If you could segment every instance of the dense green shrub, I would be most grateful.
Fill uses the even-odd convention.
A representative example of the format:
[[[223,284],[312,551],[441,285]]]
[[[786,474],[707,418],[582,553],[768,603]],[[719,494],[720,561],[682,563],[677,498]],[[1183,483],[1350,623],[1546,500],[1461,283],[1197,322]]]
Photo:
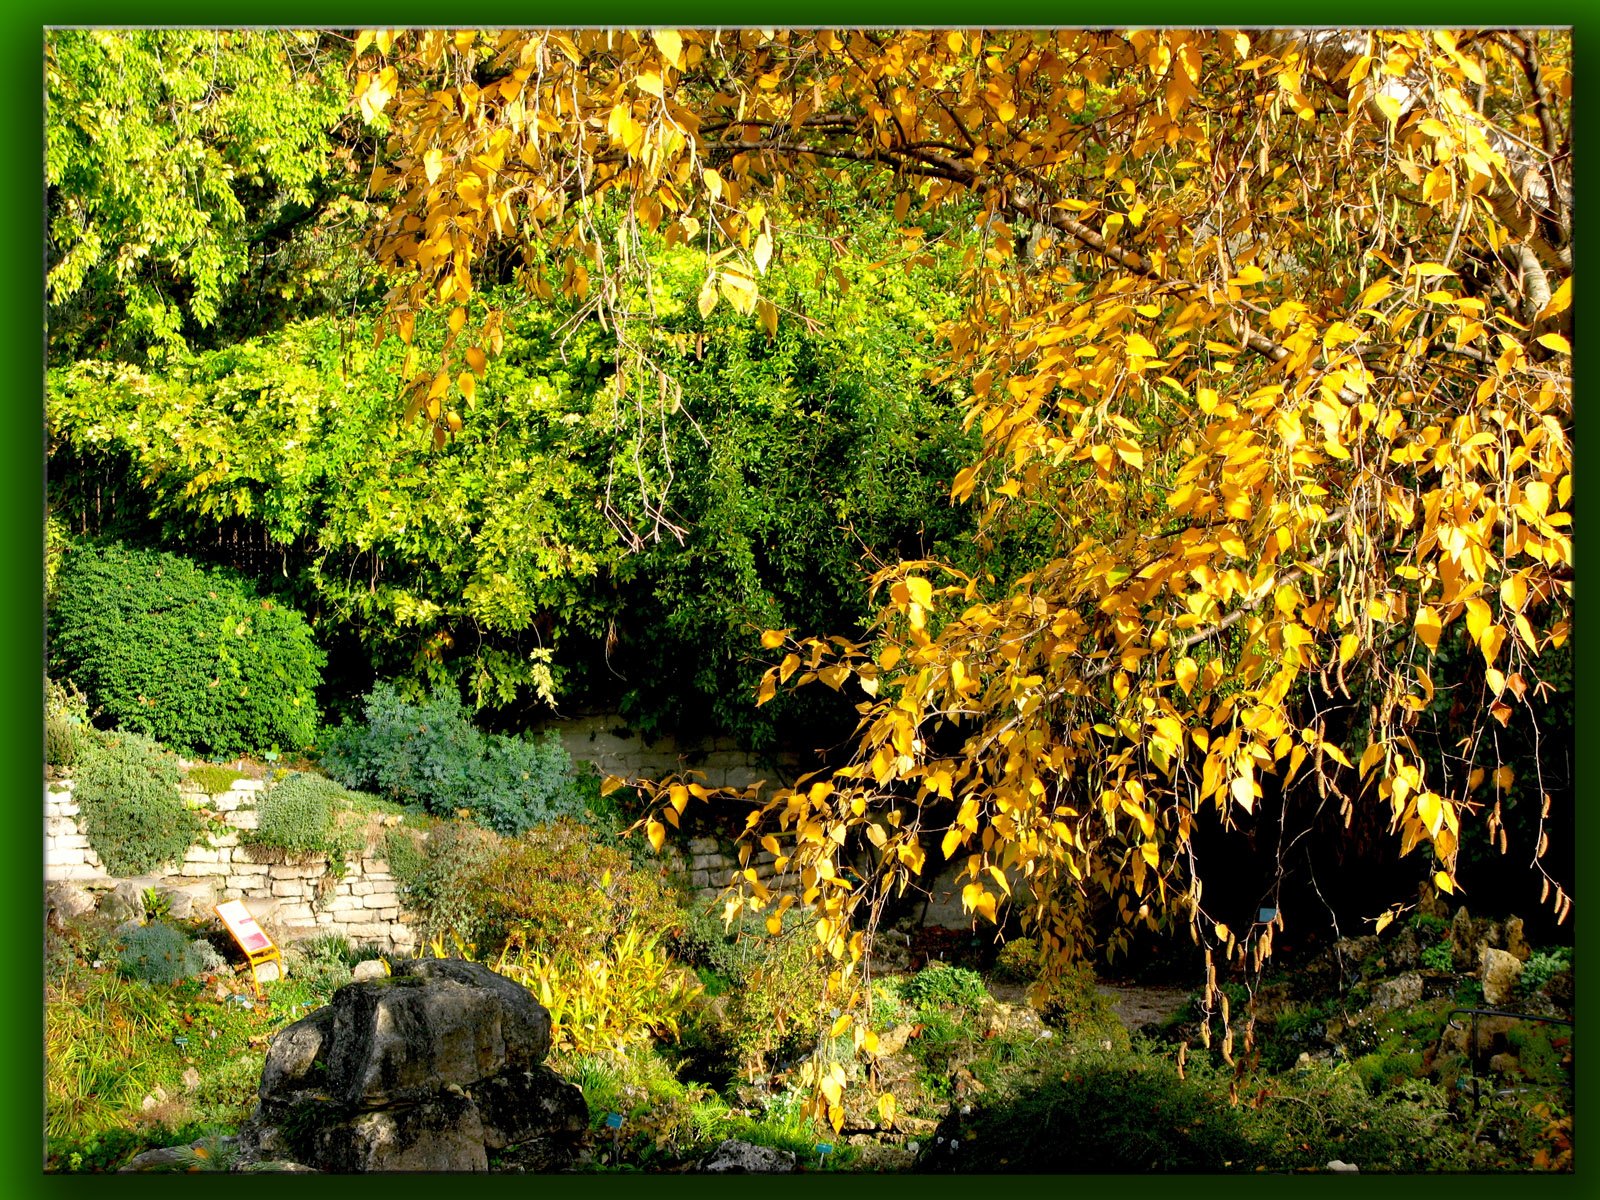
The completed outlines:
[[[935,961],[901,984],[900,993],[905,1000],[919,1009],[939,1007],[954,1008],[977,1012],[989,996],[980,976],[976,972]]]
[[[714,1078],[731,1078],[741,1071],[749,1076],[792,1059],[817,1043],[820,1005],[828,969],[815,956],[811,925],[796,908],[785,912],[778,935],[768,934],[765,914],[745,912],[730,930],[717,918],[703,912],[696,913],[677,936],[672,946],[687,961],[725,986],[684,1030],[685,1053],[699,1069]]]
[[[940,1127],[938,1138],[929,1138],[919,1166],[925,1169],[970,1172],[1090,1172],[1129,1173],[1221,1170],[1247,1162],[1255,1153],[1240,1112],[1230,1107],[1225,1092],[1215,1092],[1179,1077],[1172,1063],[1153,1058],[1092,1055],[1072,1065],[1066,1073],[997,1097],[985,1097],[970,1114],[952,1114]]]
[[[1040,968],[1039,944],[1032,938],[1016,938],[1006,942],[1001,948],[994,967],[995,977],[1005,982],[1026,983],[1037,978]]]
[[[71,682],[64,683],[46,678],[45,735],[46,761],[47,765],[66,771],[75,766],[83,749],[92,739],[92,728],[89,723],[87,700]]]
[[[1047,981],[1042,1008],[1045,1021],[1063,1030],[1069,1040],[1090,1044],[1110,1043],[1115,1049],[1129,1046],[1129,1034],[1107,999],[1097,990],[1094,970],[1086,964],[1078,963],[1065,968]]]
[[[215,796],[229,791],[234,782],[245,777],[243,773],[221,765],[203,763],[194,765],[187,770],[184,777],[186,783],[210,796]]]
[[[1421,965],[1431,970],[1446,972],[1450,971],[1453,964],[1452,949],[1449,942],[1445,941],[1426,947],[1420,954]]]
[[[126,935],[118,963],[124,974],[154,984],[168,984],[197,975],[207,968],[208,959],[201,947],[171,925],[161,922],[153,922],[132,930]]]
[[[341,861],[361,849],[362,835],[350,810],[352,794],[334,780],[298,772],[267,790],[257,806],[257,828],[246,835],[251,844],[279,851],[290,857],[326,856],[332,861]]]
[[[588,961],[634,924],[663,937],[680,927],[686,916],[661,873],[638,869],[622,848],[585,823],[564,820],[510,838],[464,822],[441,822],[428,835],[418,862],[389,861],[425,938],[464,939],[485,955],[495,954],[513,932],[519,932],[534,952],[576,962]]]
[[[77,545],[63,556],[49,622],[51,672],[71,679],[119,726],[152,736],[181,752],[229,756],[277,746],[301,747],[312,742],[318,717],[312,690],[319,684],[324,657],[299,613],[256,595],[250,586],[229,572],[204,569],[176,555],[112,545]]]
[[[422,702],[408,700],[391,684],[380,684],[364,699],[364,721],[347,721],[328,736],[321,766],[347,787],[370,789],[396,801],[445,817],[469,809],[479,822],[504,835],[514,835],[558,818],[583,815],[583,800],[569,757],[553,732],[538,740],[477,731],[459,697],[437,693]]]
[[[1524,995],[1533,995],[1551,978],[1572,966],[1573,954],[1571,947],[1559,946],[1532,954],[1525,964],[1517,983],[1518,991]]]
[[[109,873],[121,876],[136,876],[177,861],[199,838],[203,828],[200,816],[185,805],[178,792],[179,770],[173,757],[151,740],[128,732],[109,733],[86,753],[75,777],[74,798],[80,809],[79,826]]]

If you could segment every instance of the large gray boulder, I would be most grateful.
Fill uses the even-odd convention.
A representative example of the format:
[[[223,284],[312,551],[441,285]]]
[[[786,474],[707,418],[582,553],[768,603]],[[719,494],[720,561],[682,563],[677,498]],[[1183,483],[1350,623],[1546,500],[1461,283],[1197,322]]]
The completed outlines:
[[[311,1138],[313,1164],[323,1170],[347,1173],[386,1171],[435,1172],[483,1172],[488,1168],[482,1123],[475,1105],[459,1092],[443,1091],[423,1102],[396,1108],[359,1112],[316,1129]]]
[[[580,1089],[564,1081],[550,1067],[542,1064],[530,1069],[513,1069],[474,1084],[466,1093],[478,1108],[483,1128],[483,1141],[488,1148],[496,1150],[540,1138],[555,1136],[580,1137],[588,1128],[589,1112]]]
[[[269,1046],[258,1091],[259,1098],[265,1103],[290,1104],[305,1098],[305,1092],[325,1092],[327,1056],[334,1029],[334,1007],[326,1006],[281,1030],[273,1039]]]
[[[581,1092],[541,1063],[550,1046],[550,1016],[526,989],[479,964],[456,960],[417,960],[397,963],[391,976],[348,984],[335,992],[330,1005],[281,1030],[269,1047],[259,1087],[260,1104],[243,1131],[249,1158],[297,1161],[328,1172],[487,1170],[487,1151],[537,1144],[540,1159],[557,1163],[583,1138],[589,1117]]]
[[[327,1061],[327,1093],[343,1102],[366,1110],[418,1098],[450,1085],[466,1086],[509,1069],[537,1066],[550,1047],[549,1015],[527,990],[476,963],[454,962],[452,971],[398,971],[388,978],[347,985],[333,997],[334,1026]]]

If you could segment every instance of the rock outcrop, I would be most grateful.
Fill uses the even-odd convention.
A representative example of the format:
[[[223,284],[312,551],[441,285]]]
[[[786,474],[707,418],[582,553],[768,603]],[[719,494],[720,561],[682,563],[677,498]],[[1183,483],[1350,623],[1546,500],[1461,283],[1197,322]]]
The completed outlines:
[[[270,1045],[259,1089],[260,1104],[242,1132],[243,1160],[287,1160],[332,1172],[488,1170],[488,1152],[532,1144],[534,1160],[557,1167],[575,1150],[587,1126],[587,1108],[580,1092],[542,1063],[550,1045],[550,1016],[526,989],[479,964],[460,960],[399,961],[392,976],[353,983],[338,990],[328,1005],[281,1031]]]

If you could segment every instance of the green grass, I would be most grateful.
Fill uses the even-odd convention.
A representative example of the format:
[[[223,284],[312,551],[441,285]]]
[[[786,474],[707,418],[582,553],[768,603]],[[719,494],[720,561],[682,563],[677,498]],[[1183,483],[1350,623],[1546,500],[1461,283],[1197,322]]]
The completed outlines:
[[[46,959],[46,1162],[51,1171],[113,1170],[140,1150],[187,1143],[206,1136],[232,1134],[253,1108],[269,1035],[328,1000],[331,989],[308,979],[293,978],[265,986],[266,1002],[244,1006],[216,996],[219,981],[227,995],[248,990],[230,975],[156,985],[121,975],[111,956],[101,957],[107,945],[105,931],[84,928],[70,938],[54,938]]]

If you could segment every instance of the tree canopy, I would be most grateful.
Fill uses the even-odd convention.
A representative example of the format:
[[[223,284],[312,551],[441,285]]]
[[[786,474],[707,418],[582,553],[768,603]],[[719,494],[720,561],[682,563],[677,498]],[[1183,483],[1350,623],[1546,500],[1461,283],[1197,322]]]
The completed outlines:
[[[49,31],[46,41],[46,174],[51,264],[47,275],[52,359],[83,351],[135,356],[179,346],[218,325],[232,305],[259,312],[265,296],[280,315],[338,269],[330,243],[309,250],[352,200],[335,187],[347,174],[333,130],[346,113],[340,64],[314,32],[66,29]]]
[[[911,246],[948,205],[974,205],[980,239],[967,258],[967,309],[944,324],[939,377],[969,383],[979,454],[953,478],[952,497],[979,506],[981,542],[1043,518],[1053,553],[1017,579],[932,561],[897,561],[876,576],[878,616],[867,641],[772,629],[763,643],[779,655],[759,694],[815,681],[860,697],[851,761],[797,787],[750,794],[747,839],[799,872],[820,940],[847,969],[862,956],[860,917],[928,872],[930,850],[962,862],[967,909],[992,920],[1008,895],[1058,948],[1083,939],[1086,895],[1109,894],[1129,926],[1177,911],[1210,948],[1260,961],[1281,918],[1230,925],[1206,908],[1193,834],[1201,820],[1239,826],[1297,793],[1344,810],[1372,806],[1449,891],[1466,822],[1497,823],[1512,780],[1496,752],[1500,732],[1531,721],[1546,692],[1540,672],[1571,635],[1571,308],[1570,41],[1559,33],[1416,31],[656,31],[364,33],[358,40],[357,104],[388,136],[371,187],[390,204],[373,246],[395,276],[388,307],[403,339],[424,311],[447,310],[454,339],[405,374],[406,413],[438,423],[451,390],[470,394],[504,336],[499,312],[468,317],[485,260],[504,245],[521,252],[529,289],[580,298],[608,328],[631,403],[654,421],[673,382],[645,334],[660,287],[638,247],[648,231],[704,253],[696,301],[703,316],[724,302],[774,331],[788,318],[763,286],[792,218],[821,187],[855,187],[861,204],[890,209]],[[701,786],[663,780],[648,831],[658,843]],[[731,905],[788,907],[750,876]],[[1571,898],[1547,877],[1545,895],[1564,915]],[[843,870],[856,847],[870,847],[866,872]],[[836,1116],[838,1082],[821,1081]]]
[[[839,1034],[871,1049],[858,983],[880,916],[953,866],[975,921],[1021,921],[1061,959],[1164,925],[1187,929],[1212,960],[1259,965],[1297,912],[1284,885],[1295,846],[1379,831],[1432,887],[1455,891],[1486,846],[1526,853],[1552,916],[1571,911],[1567,881],[1545,859],[1552,805],[1568,794],[1573,568],[1571,37],[1556,30],[661,30],[51,31],[46,48],[52,503],[86,533],[115,525],[101,486],[132,496],[144,539],[257,541],[322,638],[344,629],[372,675],[456,681],[482,704],[548,702],[603,679],[645,729],[712,723],[760,741],[763,721],[821,698],[855,728],[794,786],[716,793],[693,776],[641,781],[643,831],[658,848],[693,801],[732,806],[745,855],[771,852],[794,888],[736,878],[727,914],[809,909],[820,951],[835,961]],[[1264,845],[1260,886],[1219,886],[1230,838]],[[841,1077],[813,1070],[819,1108],[839,1123]],[[1407,900],[1394,891],[1374,900],[1380,929]]]

